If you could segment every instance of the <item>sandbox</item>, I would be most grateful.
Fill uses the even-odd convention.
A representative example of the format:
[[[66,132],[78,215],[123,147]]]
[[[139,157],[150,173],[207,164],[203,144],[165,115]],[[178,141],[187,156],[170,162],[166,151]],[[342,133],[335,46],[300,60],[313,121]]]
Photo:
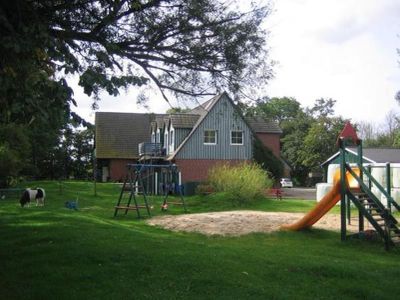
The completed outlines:
[[[172,231],[195,232],[207,235],[238,236],[256,232],[263,233],[268,233],[280,230],[280,226],[284,224],[290,224],[300,219],[305,214],[301,213],[273,212],[266,212],[242,210],[238,211],[214,212],[209,213],[187,214],[175,216],[160,216],[147,220],[148,225],[158,226]],[[340,231],[340,215],[332,214],[327,214],[311,228],[316,228],[336,231]],[[352,225],[348,225],[347,230],[356,232],[359,228],[355,217]]]

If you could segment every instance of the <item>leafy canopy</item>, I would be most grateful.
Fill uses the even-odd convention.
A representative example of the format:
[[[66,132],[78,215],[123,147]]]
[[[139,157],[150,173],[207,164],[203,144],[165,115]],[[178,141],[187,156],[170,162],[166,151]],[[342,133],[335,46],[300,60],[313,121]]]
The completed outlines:
[[[233,2],[226,3],[216,0],[90,0],[81,1],[61,0],[14,0],[0,2],[0,136],[0,185],[7,185],[10,177],[14,177],[21,173],[36,175],[45,174],[47,168],[53,175],[56,164],[68,155],[67,147],[77,148],[66,144],[69,125],[76,121],[86,126],[85,122],[70,110],[71,104],[76,105],[73,92],[66,79],[72,74],[79,77],[79,82],[86,94],[97,99],[101,89],[116,97],[122,87],[154,85],[159,88],[166,100],[173,93],[188,97],[214,94],[221,89],[228,89],[235,94],[244,87],[251,88],[264,83],[271,75],[265,44],[266,33],[261,29],[261,24],[269,12],[269,7],[254,7],[245,13],[231,8]],[[86,154],[91,146],[86,144],[87,137],[78,137]],[[90,158],[78,152],[75,161],[86,161]],[[16,135],[24,147],[19,147],[12,142]],[[15,128],[14,135],[6,134],[10,128]],[[89,171],[79,169],[76,173],[83,175]],[[65,168],[70,164],[64,162]]]
[[[214,0],[104,0],[93,1],[48,0],[38,1],[17,0],[2,2],[0,8],[0,53],[2,57],[1,68],[2,75],[7,74],[10,78],[28,74],[30,70],[35,70],[34,77],[58,75],[48,80],[62,86],[67,84],[62,78],[67,74],[79,75],[79,84],[83,87],[86,94],[96,96],[102,88],[112,95],[118,95],[120,87],[147,85],[151,82],[159,88],[163,95],[167,100],[167,91],[180,95],[193,96],[210,95],[221,89],[227,89],[235,93],[245,86],[254,87],[261,82],[264,83],[271,75],[265,44],[266,33],[261,28],[261,24],[269,12],[269,7],[254,7],[248,12],[230,9],[232,2],[227,3]],[[65,96],[72,102],[72,93],[67,89],[69,94]]]
[[[344,126],[346,120],[341,117],[333,117],[336,100],[328,98],[322,98],[315,100],[314,105],[309,108],[302,108],[296,99],[289,97],[283,97],[281,98],[263,98],[254,106],[244,108],[247,114],[252,114],[261,116],[278,122],[283,132],[281,139],[281,152],[282,156],[292,169],[292,176],[301,184],[307,184],[309,171],[319,170],[321,164],[329,157],[337,151],[336,142],[337,137]],[[279,170],[278,165],[273,163],[274,170]]]

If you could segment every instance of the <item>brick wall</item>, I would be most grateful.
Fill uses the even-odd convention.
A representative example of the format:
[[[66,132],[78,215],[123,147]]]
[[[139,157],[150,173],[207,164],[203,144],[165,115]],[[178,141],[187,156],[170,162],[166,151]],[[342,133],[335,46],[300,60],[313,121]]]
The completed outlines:
[[[194,181],[198,182],[199,181],[203,181],[207,179],[208,171],[213,167],[219,164],[229,163],[231,165],[235,165],[246,162],[250,162],[247,160],[213,160],[199,159],[195,160],[187,159],[175,159],[175,163],[178,167],[182,175],[182,183],[187,182]]]
[[[135,160],[121,159],[110,159],[109,166],[109,176],[111,181],[124,181],[127,172],[126,171],[126,165],[129,163],[136,163],[136,161]]]
[[[263,133],[257,133],[257,136],[263,144],[265,146],[272,151],[274,155],[278,158],[280,158],[280,136],[279,134]]]

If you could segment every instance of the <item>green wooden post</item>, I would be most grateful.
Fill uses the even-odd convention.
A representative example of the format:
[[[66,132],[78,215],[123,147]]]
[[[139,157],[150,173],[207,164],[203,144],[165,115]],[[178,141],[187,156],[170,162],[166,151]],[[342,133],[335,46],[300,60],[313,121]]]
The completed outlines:
[[[388,161],[386,164],[386,187],[388,195],[391,196],[391,175],[390,164]],[[391,212],[391,204],[389,200],[390,199],[387,199],[387,203],[389,212]]]
[[[368,187],[370,191],[372,187],[372,182],[370,177],[368,177]],[[368,165],[368,173],[371,174],[372,174],[372,169],[371,165]]]
[[[346,197],[345,176],[346,172],[345,165],[345,142],[341,137],[339,141],[340,149],[340,171],[341,177],[340,175],[341,191],[341,240],[344,241],[346,240],[346,202],[345,195]]]
[[[346,207],[347,221],[350,226],[351,224],[351,205],[349,197],[347,197],[347,193],[345,193]],[[345,149],[344,153],[344,161],[346,164],[346,154],[347,154],[345,146],[344,147],[344,151]],[[346,170],[345,171],[346,173]],[[346,183],[345,184],[346,186]]]
[[[360,172],[360,179],[363,180],[363,174],[362,170],[363,162],[363,155],[362,142],[363,141],[359,140],[359,144],[357,145],[358,155],[358,165]],[[359,230],[360,232],[364,231],[364,218],[361,211],[359,210],[358,209],[359,219]]]

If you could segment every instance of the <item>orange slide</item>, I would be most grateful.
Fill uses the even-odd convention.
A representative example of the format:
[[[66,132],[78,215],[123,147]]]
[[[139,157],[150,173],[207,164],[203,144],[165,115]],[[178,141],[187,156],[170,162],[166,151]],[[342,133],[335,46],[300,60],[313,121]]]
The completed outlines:
[[[341,199],[340,188],[340,180],[335,183],[333,187],[311,211],[306,214],[303,218],[296,222],[292,224],[288,225],[284,225],[280,228],[284,229],[296,231],[308,228],[314,224],[321,218]]]
[[[322,218],[329,210],[335,206],[337,202],[341,199],[341,195],[340,170],[337,170],[334,176],[334,184],[332,188],[312,210],[306,214],[303,218],[296,222],[292,224],[282,225],[281,229],[291,230],[296,231],[308,228],[310,227]],[[357,182],[350,173],[346,172],[346,185],[352,189],[359,188],[359,186]],[[359,176],[360,172],[358,168],[352,168],[355,173]]]
[[[332,188],[316,206],[302,218],[298,221],[296,223],[284,225],[281,226],[282,229],[291,230],[295,231],[304,229],[310,227],[316,223],[340,200],[340,170],[337,170],[334,176],[334,183]],[[346,184],[348,188],[354,189],[358,189],[359,187],[357,180],[348,172],[346,172]],[[359,177],[360,175],[360,170],[357,168],[351,168]]]

